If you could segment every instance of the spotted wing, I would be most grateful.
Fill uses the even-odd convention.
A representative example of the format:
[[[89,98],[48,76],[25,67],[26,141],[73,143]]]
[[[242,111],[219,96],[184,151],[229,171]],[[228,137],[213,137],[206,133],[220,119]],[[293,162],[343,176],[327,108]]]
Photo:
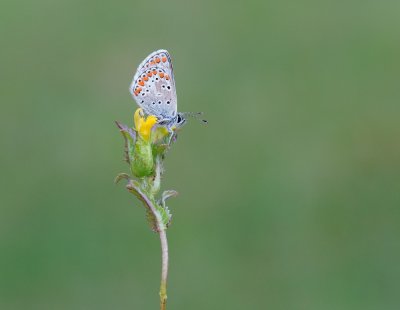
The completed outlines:
[[[130,92],[137,103],[147,114],[155,115],[160,121],[165,120],[171,120],[177,116],[177,98],[171,59],[169,53],[165,50],[159,50],[150,54],[139,66],[130,86]]]

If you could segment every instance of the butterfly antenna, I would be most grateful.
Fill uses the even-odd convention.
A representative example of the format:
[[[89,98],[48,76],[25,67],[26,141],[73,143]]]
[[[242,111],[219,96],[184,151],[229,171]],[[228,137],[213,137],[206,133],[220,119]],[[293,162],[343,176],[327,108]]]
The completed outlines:
[[[183,113],[182,113],[184,117],[188,118],[189,117],[194,118],[201,122],[205,124],[208,124],[208,121],[204,119],[201,118],[201,116],[205,113],[201,112],[185,112]]]

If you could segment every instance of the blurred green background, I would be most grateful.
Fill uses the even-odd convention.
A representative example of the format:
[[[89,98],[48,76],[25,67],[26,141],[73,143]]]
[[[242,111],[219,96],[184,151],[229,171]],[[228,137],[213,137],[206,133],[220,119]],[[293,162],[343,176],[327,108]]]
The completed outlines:
[[[169,309],[317,309],[400,309],[400,123],[400,59],[400,1],[276,1],[92,1],[19,1],[3,0],[0,5],[1,61],[0,296],[0,309],[10,310],[19,309],[157,309],[160,271],[159,237],[149,230],[139,203],[121,186],[113,185],[114,175],[129,171],[123,160],[123,139],[113,122],[117,120],[131,124],[135,105],[127,90],[138,63],[153,50],[164,48],[170,50],[174,63],[180,111],[204,111],[209,123],[206,127],[193,120],[182,130],[178,142],[168,155],[163,188],[179,190],[180,196],[169,203],[175,218],[168,232],[170,246]]]

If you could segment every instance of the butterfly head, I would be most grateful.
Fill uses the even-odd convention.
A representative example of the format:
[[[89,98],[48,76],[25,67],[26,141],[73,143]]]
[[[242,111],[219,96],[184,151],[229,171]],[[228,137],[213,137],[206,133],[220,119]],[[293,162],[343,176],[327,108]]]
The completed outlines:
[[[186,117],[185,119],[184,113],[178,112],[176,122],[175,127],[178,128],[182,127],[186,122]]]

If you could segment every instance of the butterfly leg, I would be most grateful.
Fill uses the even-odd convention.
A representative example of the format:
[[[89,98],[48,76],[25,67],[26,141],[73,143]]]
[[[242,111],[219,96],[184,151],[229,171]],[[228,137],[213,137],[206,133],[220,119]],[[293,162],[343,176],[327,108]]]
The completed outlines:
[[[168,142],[168,146],[170,147],[173,141],[174,142],[175,142],[177,138],[177,133],[175,129],[173,129],[169,128],[168,130],[170,134],[169,137]]]

